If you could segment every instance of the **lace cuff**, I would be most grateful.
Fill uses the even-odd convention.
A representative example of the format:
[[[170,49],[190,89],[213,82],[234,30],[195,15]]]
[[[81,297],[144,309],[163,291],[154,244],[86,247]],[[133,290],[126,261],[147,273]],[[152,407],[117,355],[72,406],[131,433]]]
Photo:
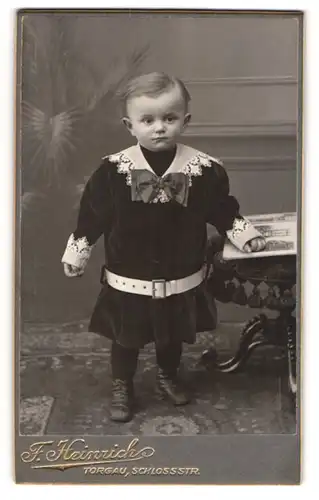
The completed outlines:
[[[250,222],[250,221],[244,218],[243,219],[235,218],[232,229],[227,231],[226,232],[228,238],[239,250],[243,251],[245,244],[251,240],[257,237],[262,237],[261,233],[258,232],[255,228]]]
[[[83,270],[85,267],[90,257],[93,245],[90,246],[86,237],[85,236],[77,239],[74,238],[74,234],[71,234],[68,240],[66,248],[61,261],[63,263],[69,264]]]

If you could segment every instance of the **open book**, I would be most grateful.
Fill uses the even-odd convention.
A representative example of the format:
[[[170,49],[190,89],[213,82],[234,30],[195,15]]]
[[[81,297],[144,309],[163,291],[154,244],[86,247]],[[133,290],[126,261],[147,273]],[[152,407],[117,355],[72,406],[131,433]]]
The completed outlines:
[[[223,253],[223,258],[226,260],[230,260],[250,258],[258,258],[270,256],[285,255],[295,255],[297,252],[297,213],[280,213],[278,214],[270,214],[252,215],[246,217],[263,236],[266,240],[266,248],[262,251],[258,252],[246,253],[239,250],[227,239],[224,246]]]

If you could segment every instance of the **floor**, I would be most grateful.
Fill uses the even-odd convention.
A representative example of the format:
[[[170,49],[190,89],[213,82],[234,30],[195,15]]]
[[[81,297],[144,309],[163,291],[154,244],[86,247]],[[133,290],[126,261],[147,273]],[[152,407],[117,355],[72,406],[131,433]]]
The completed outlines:
[[[137,408],[134,418],[128,423],[120,424],[110,421],[108,408],[111,382],[109,341],[99,336],[87,332],[87,322],[57,326],[51,325],[27,325],[20,337],[20,435],[144,435],[148,436],[168,435],[231,434],[275,434],[294,433],[296,425],[294,411],[287,389],[287,367],[284,353],[279,348],[265,347],[255,351],[242,372],[228,374],[206,369],[200,362],[202,351],[211,345],[215,346],[221,359],[230,357],[238,345],[241,323],[221,323],[215,332],[199,333],[196,345],[185,346],[181,374],[192,396],[191,404],[179,408],[169,405],[158,398],[154,391],[156,368],[154,350],[151,344],[141,351],[135,382],[135,389],[137,397]]]

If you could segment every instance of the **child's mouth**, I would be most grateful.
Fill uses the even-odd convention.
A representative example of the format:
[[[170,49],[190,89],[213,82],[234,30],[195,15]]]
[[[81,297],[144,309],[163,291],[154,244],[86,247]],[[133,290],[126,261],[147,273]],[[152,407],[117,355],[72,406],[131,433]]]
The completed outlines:
[[[168,140],[168,138],[166,137],[158,137],[160,138],[155,138],[151,140],[154,142],[162,142],[162,141],[164,142]]]

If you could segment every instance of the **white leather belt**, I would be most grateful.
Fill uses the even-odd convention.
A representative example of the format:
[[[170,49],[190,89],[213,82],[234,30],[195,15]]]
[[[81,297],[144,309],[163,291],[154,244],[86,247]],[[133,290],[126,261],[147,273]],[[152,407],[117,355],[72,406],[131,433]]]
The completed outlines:
[[[175,294],[183,293],[198,286],[203,282],[205,275],[205,269],[203,268],[197,272],[187,277],[180,279],[168,281],[163,279],[159,279],[148,281],[123,277],[113,273],[104,268],[104,278],[110,286],[118,290],[128,293],[149,296],[155,299],[160,299],[168,297]]]

